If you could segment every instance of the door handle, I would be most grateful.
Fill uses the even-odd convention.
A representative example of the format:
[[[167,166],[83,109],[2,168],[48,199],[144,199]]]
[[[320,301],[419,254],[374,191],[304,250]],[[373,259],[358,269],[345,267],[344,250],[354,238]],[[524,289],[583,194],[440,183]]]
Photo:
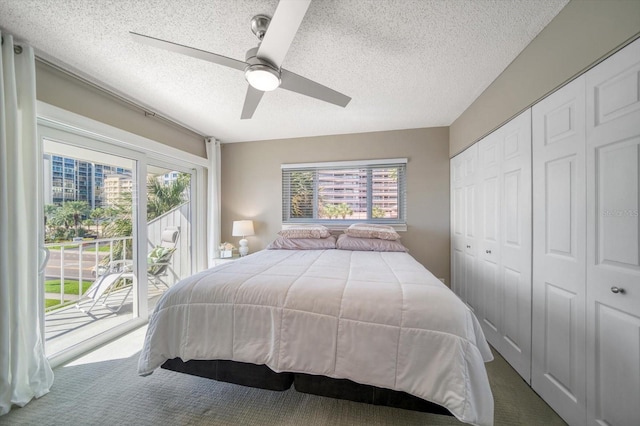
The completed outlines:
[[[625,292],[626,291],[622,288],[616,287],[618,286],[615,286],[611,287],[611,292],[616,294],[621,293],[619,294],[624,294]]]

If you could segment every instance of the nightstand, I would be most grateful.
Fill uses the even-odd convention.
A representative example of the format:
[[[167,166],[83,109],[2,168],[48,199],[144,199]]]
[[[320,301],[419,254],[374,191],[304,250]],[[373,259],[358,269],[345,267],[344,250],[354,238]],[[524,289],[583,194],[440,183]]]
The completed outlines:
[[[235,261],[241,258],[240,257],[239,255],[233,255],[232,257],[226,258],[215,258],[214,261],[214,266],[218,266],[226,263]]]

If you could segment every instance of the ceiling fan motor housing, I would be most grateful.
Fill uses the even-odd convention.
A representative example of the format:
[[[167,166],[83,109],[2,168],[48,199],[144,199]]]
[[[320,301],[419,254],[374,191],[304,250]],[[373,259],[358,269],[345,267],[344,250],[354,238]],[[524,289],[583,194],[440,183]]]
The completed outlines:
[[[272,91],[279,87],[281,83],[280,70],[267,61],[261,59],[257,57],[259,46],[248,50],[245,57],[245,61],[248,65],[245,69],[245,78],[250,85],[259,90],[264,91]]]

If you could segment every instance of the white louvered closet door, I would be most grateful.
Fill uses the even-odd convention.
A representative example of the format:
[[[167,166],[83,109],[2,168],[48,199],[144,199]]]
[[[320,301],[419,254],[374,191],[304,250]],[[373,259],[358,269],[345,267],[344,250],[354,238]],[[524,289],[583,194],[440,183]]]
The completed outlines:
[[[585,316],[586,280],[586,245],[585,104],[585,78],[582,76],[535,105],[532,110],[533,148],[533,276],[532,372],[531,386],[557,412],[571,425],[583,425],[586,420],[586,352]]]
[[[640,225],[639,221],[640,191],[640,39],[586,73],[587,124],[586,129],[587,151],[587,376],[587,424],[594,425],[640,426]]]

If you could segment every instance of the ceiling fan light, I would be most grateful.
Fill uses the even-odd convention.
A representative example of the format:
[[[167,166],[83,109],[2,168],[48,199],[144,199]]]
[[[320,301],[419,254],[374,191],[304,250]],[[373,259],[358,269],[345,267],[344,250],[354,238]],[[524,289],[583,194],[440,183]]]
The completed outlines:
[[[271,67],[261,64],[255,64],[248,67],[245,72],[245,77],[248,83],[257,90],[264,91],[272,91],[278,88],[281,83],[279,72]]]

